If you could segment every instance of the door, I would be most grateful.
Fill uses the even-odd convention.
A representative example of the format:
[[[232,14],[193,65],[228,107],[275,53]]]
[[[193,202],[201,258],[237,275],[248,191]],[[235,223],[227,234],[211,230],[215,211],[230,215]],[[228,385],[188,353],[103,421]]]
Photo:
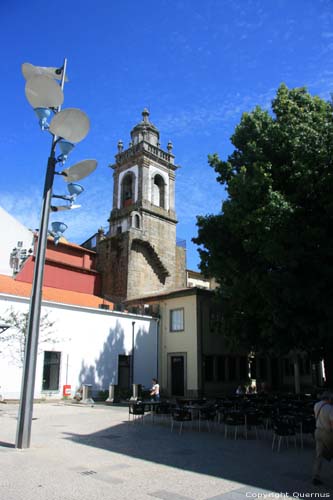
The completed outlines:
[[[43,374],[42,389],[44,391],[58,391],[59,389],[60,368],[61,358],[61,352],[45,351],[44,356]]]
[[[131,378],[131,356],[121,355],[119,355],[118,362],[118,387],[122,389],[128,389],[130,388]]]
[[[184,369],[185,365],[184,360],[184,355],[171,355],[171,392],[173,396],[184,396],[185,383]]]

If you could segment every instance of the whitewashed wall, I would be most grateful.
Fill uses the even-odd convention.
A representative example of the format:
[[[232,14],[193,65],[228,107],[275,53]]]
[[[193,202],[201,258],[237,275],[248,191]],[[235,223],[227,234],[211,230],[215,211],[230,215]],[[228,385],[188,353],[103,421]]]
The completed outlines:
[[[31,248],[33,241],[33,232],[27,228],[7,212],[0,206],[0,226],[1,234],[0,257],[0,274],[8,275],[12,276],[13,272],[9,264],[11,251],[17,246],[18,241],[22,241],[24,249],[28,250]]]
[[[134,382],[150,387],[152,378],[157,376],[156,370],[157,364],[157,327],[156,320],[149,317],[53,303],[45,301],[42,308],[42,315],[47,313],[50,320],[55,321],[52,331],[57,343],[44,343],[40,345],[37,363],[35,389],[34,398],[57,398],[62,397],[62,387],[66,384],[71,385],[73,392],[84,383],[92,384],[94,392],[107,389],[110,383],[118,384],[118,354],[130,355],[132,350],[132,323],[135,322],[134,329]],[[13,354],[13,350],[0,341],[0,394],[7,399],[18,399],[20,395],[22,369]],[[61,352],[61,363],[59,391],[51,392],[42,392],[42,384],[44,351],[56,351]],[[4,316],[6,311],[11,307],[18,311],[27,311],[29,306],[29,299],[0,294],[0,315]]]

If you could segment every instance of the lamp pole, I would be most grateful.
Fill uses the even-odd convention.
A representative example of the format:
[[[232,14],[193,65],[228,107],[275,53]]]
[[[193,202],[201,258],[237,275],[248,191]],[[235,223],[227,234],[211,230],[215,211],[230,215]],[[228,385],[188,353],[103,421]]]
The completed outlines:
[[[47,243],[49,217],[56,161],[55,154],[55,150],[58,139],[57,136],[53,135],[50,155],[48,159],[43,196],[43,204],[38,237],[37,249],[35,259],[34,272],[30,302],[29,314],[26,338],[24,362],[21,393],[16,440],[16,447],[21,449],[30,447],[31,430],[36,369],[38,346],[39,328],[41,308],[44,267]],[[60,86],[63,91],[66,73],[67,60],[65,58],[62,70],[62,76]],[[60,111],[60,105],[57,111]]]

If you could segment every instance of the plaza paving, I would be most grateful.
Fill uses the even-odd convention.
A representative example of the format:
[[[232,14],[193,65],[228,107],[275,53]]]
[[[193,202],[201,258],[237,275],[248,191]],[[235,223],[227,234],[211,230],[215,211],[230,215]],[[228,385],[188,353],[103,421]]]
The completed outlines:
[[[312,441],[306,437],[304,449],[282,446],[280,453],[271,451],[271,433],[256,440],[253,434],[248,440],[225,438],[221,428],[210,432],[187,428],[180,436],[177,427],[172,434],[168,423],[152,423],[150,416],[146,414],[144,425],[139,422],[128,424],[128,411],[127,407],[96,405],[95,407],[56,403],[34,405],[31,447],[25,450],[16,450],[14,445],[16,431],[18,404],[0,404],[0,498],[4,500],[111,500],[115,499],[206,500],[239,500],[250,498],[333,498],[333,464],[325,463],[322,477],[326,485],[314,488],[311,483],[311,472],[314,449]]]

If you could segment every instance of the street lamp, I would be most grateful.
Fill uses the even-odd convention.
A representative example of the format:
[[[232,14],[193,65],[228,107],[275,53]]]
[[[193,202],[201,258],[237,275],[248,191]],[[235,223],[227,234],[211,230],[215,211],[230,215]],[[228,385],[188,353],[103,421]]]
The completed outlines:
[[[50,155],[48,159],[44,187],[43,202],[35,261],[26,338],[25,353],[16,441],[16,448],[30,448],[30,443],[34,392],[38,345],[39,328],[41,308],[43,278],[48,232],[48,226],[50,210],[57,211],[60,207],[51,207],[51,202],[54,177],[56,174],[60,176],[67,182],[73,182],[88,176],[96,167],[98,163],[94,160],[85,160],[61,172],[55,170],[57,163],[64,163],[72,147],[86,137],[90,127],[89,120],[85,113],[75,108],[70,108],[60,111],[64,98],[63,90],[66,79],[67,58],[61,68],[45,68],[26,63],[22,64],[22,73],[26,80],[25,93],[38,118],[41,129],[50,132],[52,136],[52,141]],[[55,242],[59,239],[59,231],[65,227],[57,226]],[[57,145],[60,150],[60,156],[56,156]],[[72,200],[66,208],[73,208]],[[68,194],[62,198],[68,201]],[[64,147],[64,142],[72,144]],[[60,85],[55,81],[60,79]]]
[[[1,322],[0,325],[0,334],[4,332],[11,327],[11,325],[6,323]]]

